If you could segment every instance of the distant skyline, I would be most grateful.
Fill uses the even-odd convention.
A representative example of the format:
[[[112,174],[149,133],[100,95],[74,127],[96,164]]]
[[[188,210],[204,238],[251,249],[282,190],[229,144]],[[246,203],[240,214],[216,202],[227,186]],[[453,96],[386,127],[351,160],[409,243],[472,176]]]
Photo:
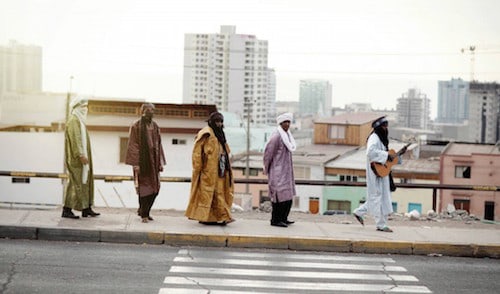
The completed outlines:
[[[184,33],[219,33],[221,25],[235,25],[237,34],[249,34],[269,42],[269,67],[275,68],[277,80],[277,101],[298,101],[300,79],[327,79],[333,84],[333,107],[341,107],[354,102],[371,103],[374,108],[387,109],[395,108],[397,99],[410,88],[416,87],[431,99],[431,118],[436,116],[438,81],[454,78],[470,79],[471,67],[469,46],[476,45],[474,71],[476,80],[483,82],[500,82],[500,1],[492,0],[396,0],[362,1],[310,0],[306,1],[284,0],[264,0],[251,2],[231,0],[194,1],[128,0],[0,0],[0,45],[7,45],[10,40],[41,46],[43,50],[43,91],[67,92],[71,84],[72,91],[81,94],[122,98],[142,98],[153,102],[182,103],[182,86]]]

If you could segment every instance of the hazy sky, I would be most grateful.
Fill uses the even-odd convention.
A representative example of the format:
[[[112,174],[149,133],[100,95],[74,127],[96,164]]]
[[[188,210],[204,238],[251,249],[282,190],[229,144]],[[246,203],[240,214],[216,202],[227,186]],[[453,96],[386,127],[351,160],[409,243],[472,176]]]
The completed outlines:
[[[225,0],[29,0],[0,0],[0,44],[6,45],[11,38],[23,43],[43,46],[43,87],[45,91],[65,92],[69,90],[70,76],[74,76],[72,87],[73,92],[100,96],[142,98],[155,102],[182,103],[183,45],[185,33],[220,33],[220,25],[236,25],[236,33],[253,35],[269,42],[269,66],[277,71],[277,100],[298,100],[299,80],[310,78],[328,79],[333,85],[333,105],[341,107],[351,102],[368,102],[377,108],[394,108],[397,99],[411,87],[419,87],[432,101],[433,118],[437,107],[437,81],[460,77],[469,81],[471,68],[469,45],[475,45],[475,78],[480,81],[500,81],[500,0],[341,0],[255,0],[251,1]]]

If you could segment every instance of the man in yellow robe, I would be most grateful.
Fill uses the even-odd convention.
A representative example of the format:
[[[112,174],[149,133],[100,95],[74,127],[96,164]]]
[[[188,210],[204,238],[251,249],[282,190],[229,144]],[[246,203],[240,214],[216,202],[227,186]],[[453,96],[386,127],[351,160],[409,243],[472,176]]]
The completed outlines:
[[[192,155],[192,176],[190,200],[185,214],[189,219],[198,220],[200,223],[208,225],[223,225],[235,221],[231,216],[231,207],[233,202],[234,182],[229,160],[230,150],[223,131],[223,116],[218,112],[213,112],[208,119],[208,125],[198,132],[196,137]]]

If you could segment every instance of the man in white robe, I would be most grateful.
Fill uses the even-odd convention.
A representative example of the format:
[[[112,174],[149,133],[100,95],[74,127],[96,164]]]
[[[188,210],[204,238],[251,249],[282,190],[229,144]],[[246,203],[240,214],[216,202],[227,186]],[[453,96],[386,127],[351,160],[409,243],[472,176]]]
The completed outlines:
[[[364,226],[364,215],[370,213],[375,219],[377,231],[388,232],[394,232],[387,226],[388,216],[393,212],[390,185],[390,176],[380,177],[375,174],[371,167],[372,162],[384,164],[389,160],[396,160],[388,153],[388,121],[384,116],[379,118],[372,123],[373,130],[367,141],[367,150],[366,181],[367,189],[366,202],[353,211],[354,217]]]

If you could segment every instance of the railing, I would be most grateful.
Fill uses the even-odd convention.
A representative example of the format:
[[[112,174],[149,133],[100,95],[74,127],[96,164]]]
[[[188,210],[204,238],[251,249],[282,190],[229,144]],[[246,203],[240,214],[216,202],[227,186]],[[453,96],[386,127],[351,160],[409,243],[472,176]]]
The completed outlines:
[[[437,190],[447,189],[452,190],[463,190],[486,191],[500,191],[500,186],[457,185],[437,184],[417,184],[399,183],[395,185],[399,188],[429,189],[433,189],[433,210],[436,211],[437,201]],[[67,179],[67,175],[62,173],[36,172],[12,171],[0,171],[0,176],[4,176],[30,178],[34,177],[41,178],[52,178]],[[316,180],[295,180],[296,185],[333,186],[351,186],[366,187],[366,182],[335,181]],[[106,182],[111,182],[134,181],[133,176],[109,175],[94,175],[94,180],[103,180]],[[235,178],[233,182],[244,184],[267,184],[267,179],[253,179]],[[187,183],[191,182],[191,177],[161,177],[159,181],[166,182],[172,182]]]

